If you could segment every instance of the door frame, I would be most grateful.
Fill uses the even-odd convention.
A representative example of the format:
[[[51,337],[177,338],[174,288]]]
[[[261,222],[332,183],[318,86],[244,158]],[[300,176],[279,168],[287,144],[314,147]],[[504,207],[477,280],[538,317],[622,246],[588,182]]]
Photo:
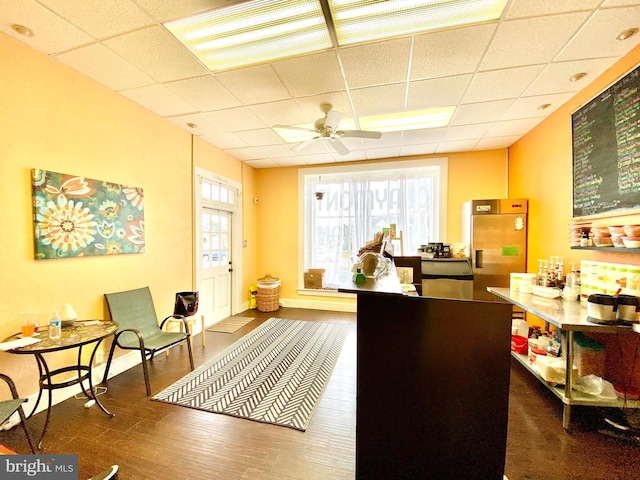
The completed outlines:
[[[201,192],[201,184],[203,179],[237,190],[237,201],[235,205],[221,203],[211,204],[211,207],[219,210],[231,212],[231,238],[230,253],[232,262],[230,304],[232,316],[241,311],[242,299],[242,215],[242,184],[194,165],[193,185],[194,225],[193,245],[194,257],[194,284],[197,291],[202,283],[202,267],[201,263],[202,251],[201,243],[202,233],[202,218],[200,214],[204,204]],[[205,327],[212,325],[212,319],[205,317]]]

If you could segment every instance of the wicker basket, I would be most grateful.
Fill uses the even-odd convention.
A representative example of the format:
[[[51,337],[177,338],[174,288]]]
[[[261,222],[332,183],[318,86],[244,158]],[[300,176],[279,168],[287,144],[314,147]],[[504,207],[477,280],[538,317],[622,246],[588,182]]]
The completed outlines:
[[[273,277],[269,274],[267,274],[257,282],[257,309],[261,312],[271,312],[279,309],[279,297],[281,281],[278,279]]]

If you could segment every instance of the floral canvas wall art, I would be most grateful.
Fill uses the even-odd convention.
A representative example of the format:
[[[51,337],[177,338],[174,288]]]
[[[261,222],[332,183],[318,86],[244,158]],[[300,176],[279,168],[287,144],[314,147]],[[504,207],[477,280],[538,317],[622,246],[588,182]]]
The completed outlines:
[[[100,255],[109,255],[144,252],[145,244],[144,205],[144,196],[143,189],[84,177],[38,169],[32,169],[32,192],[34,216],[35,243],[35,259],[51,259]]]

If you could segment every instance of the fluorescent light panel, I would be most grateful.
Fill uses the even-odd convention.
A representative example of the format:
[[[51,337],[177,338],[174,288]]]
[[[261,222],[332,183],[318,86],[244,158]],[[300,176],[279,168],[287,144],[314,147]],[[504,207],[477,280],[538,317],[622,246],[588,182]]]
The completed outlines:
[[[369,0],[328,0],[328,2],[339,45],[345,45],[439,29],[499,19],[508,0],[389,0],[381,2],[373,2]]]
[[[359,121],[360,129],[367,130],[384,132],[392,132],[425,129],[441,127],[448,125],[455,110],[454,106],[443,107],[389,114],[359,117]],[[274,128],[274,130],[286,143],[300,143],[312,137],[315,133],[296,130]],[[346,118],[340,121],[339,130],[352,130],[357,129],[354,119]],[[313,124],[302,124],[294,126],[296,127],[314,130]]]
[[[321,7],[317,0],[255,0],[225,7],[186,18],[165,23],[164,26],[212,71],[218,71],[307,53],[332,47],[331,39],[324,18]]]

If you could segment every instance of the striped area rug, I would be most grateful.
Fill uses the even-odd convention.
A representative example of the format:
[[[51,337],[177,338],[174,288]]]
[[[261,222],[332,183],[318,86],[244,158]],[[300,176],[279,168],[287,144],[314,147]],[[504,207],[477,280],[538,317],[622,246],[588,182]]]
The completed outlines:
[[[154,396],[153,400],[209,411],[292,428],[305,431],[332,372],[349,330],[349,325],[271,318],[200,367]]]

